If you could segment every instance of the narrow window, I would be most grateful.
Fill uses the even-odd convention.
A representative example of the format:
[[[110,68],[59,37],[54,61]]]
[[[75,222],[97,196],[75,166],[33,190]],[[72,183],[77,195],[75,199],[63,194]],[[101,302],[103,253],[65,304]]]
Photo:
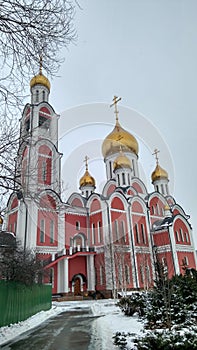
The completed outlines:
[[[40,224],[40,243],[44,243],[45,233],[45,224],[44,219],[41,219]]]
[[[42,93],[43,101],[45,101],[45,91],[43,89]]]
[[[159,188],[157,184],[156,187],[156,191],[159,192]]]
[[[141,224],[142,240],[145,245],[146,243],[146,237],[144,228],[144,224]]]
[[[78,221],[76,221],[76,230],[80,230],[80,222]]]
[[[160,212],[158,202],[156,205],[157,210],[157,214],[160,215]]]
[[[122,173],[122,182],[124,186],[125,184],[125,175],[126,174]]]
[[[95,244],[95,225],[96,224],[92,223],[92,244]]]
[[[47,176],[47,164],[45,159],[43,162],[42,160],[42,178],[43,182],[46,182]]]
[[[180,232],[181,241],[184,242],[184,238],[182,229],[180,228],[179,232]]]
[[[150,283],[151,280],[150,275],[150,267],[148,266],[145,267],[146,273],[146,278],[148,283]]]
[[[153,205],[152,207],[152,215],[156,214],[155,213],[155,209]]]
[[[189,242],[189,234],[186,232],[185,231],[185,236],[186,242]]]
[[[136,244],[137,242],[139,245],[140,241],[139,236],[138,226],[136,222],[135,227],[136,240]]]
[[[124,221],[121,221],[121,237],[123,242],[126,242],[125,225]]]
[[[180,240],[179,232],[177,231],[175,233],[176,235],[176,239],[178,243]]]
[[[101,264],[100,267],[100,285],[103,285],[103,268]]]
[[[88,191],[86,189],[86,197],[88,197]]]
[[[118,241],[119,239],[119,233],[118,226],[118,222],[116,219],[114,223],[115,227],[115,240]]]
[[[165,185],[166,189],[166,194],[168,195],[169,194],[168,191],[168,185],[167,184]]]
[[[101,223],[99,220],[97,224],[98,234],[98,243],[102,242],[101,228]]]
[[[112,163],[113,162],[109,161],[109,166],[110,174],[110,178],[114,177],[112,175]]]
[[[118,179],[118,186],[120,186],[120,178],[119,174],[117,175]]]
[[[28,118],[25,123],[25,130],[28,132],[30,128],[30,119]]]
[[[54,222],[52,219],[50,222],[50,243],[54,243]]]
[[[133,174],[135,177],[135,166],[133,158],[132,161]]]
[[[161,191],[163,195],[164,193],[164,187],[162,183],[161,185]]]
[[[125,265],[125,279],[127,284],[130,284],[130,275],[129,266],[127,265]]]
[[[39,102],[39,90],[36,90],[36,102]]]
[[[183,264],[184,266],[188,266],[189,265],[189,261],[187,256],[185,256],[183,260]]]
[[[130,175],[128,173],[128,185],[130,185]]]

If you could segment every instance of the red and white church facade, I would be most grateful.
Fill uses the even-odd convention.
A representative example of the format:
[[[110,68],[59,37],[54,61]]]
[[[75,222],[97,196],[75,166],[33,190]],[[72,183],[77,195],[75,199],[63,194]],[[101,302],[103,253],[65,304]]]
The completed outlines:
[[[116,121],[114,128],[103,142],[102,151],[106,168],[106,181],[102,193],[96,193],[95,179],[89,174],[87,158],[85,172],[80,181],[80,192],[72,194],[65,203],[61,198],[61,159],[62,155],[58,150],[58,123],[59,117],[49,103],[50,83],[40,70],[39,74],[32,78],[30,83],[31,93],[31,102],[25,106],[20,123],[20,142],[16,170],[16,174],[20,179],[21,185],[19,190],[11,194],[8,202],[5,228],[8,232],[13,232],[24,246],[35,250],[39,258],[44,260],[45,267],[50,269],[53,293],[60,293],[81,295],[100,290],[106,296],[116,291],[149,288],[153,285],[156,275],[155,265],[157,260],[161,263],[169,277],[175,274],[183,273],[185,268],[196,268],[196,258],[192,235],[192,229],[186,214],[182,208],[169,193],[168,174],[160,165],[156,154],[156,167],[152,174],[153,193],[148,193],[146,187],[140,178],[138,163],[138,143],[135,137],[123,128],[119,122],[117,106],[118,98],[114,98]]]

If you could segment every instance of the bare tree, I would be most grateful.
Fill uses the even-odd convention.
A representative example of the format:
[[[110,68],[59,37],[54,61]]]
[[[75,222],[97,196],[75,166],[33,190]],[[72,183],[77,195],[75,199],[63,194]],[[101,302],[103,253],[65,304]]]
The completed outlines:
[[[37,72],[38,68],[38,63],[41,53],[44,58],[43,63],[43,67],[48,74],[53,75],[56,73],[62,60],[59,56],[59,49],[66,47],[74,39],[75,35],[72,24],[73,23],[74,7],[73,1],[63,0],[41,0],[22,0],[18,1],[12,0],[4,0],[0,2],[0,48],[1,62],[0,97],[1,106],[5,106],[5,102],[14,107],[18,101],[24,94],[24,84],[33,72]]]
[[[56,74],[60,64],[63,60],[59,55],[60,49],[67,47],[69,43],[75,39],[76,35],[73,26],[73,18],[77,1],[61,0],[18,0],[0,0],[0,67],[1,71],[0,76],[0,121],[1,125],[0,134],[1,141],[0,152],[0,201],[9,190],[13,190],[18,180],[15,173],[15,160],[17,153],[19,138],[19,133],[17,117],[24,101],[26,85],[32,76],[38,72],[40,56],[43,55],[43,67],[48,75],[52,76]]]
[[[37,281],[41,282],[44,275],[48,277],[48,273],[44,268],[41,260],[38,260],[34,251],[27,249],[24,250],[18,241],[15,245],[8,245],[5,247],[0,247],[0,277],[8,281],[15,281],[20,282],[27,285],[31,285]]]

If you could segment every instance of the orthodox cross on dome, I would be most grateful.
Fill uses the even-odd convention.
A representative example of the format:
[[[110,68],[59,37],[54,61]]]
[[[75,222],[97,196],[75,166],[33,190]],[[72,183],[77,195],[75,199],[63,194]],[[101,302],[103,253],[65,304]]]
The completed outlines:
[[[42,67],[43,59],[42,54],[40,54],[39,61],[39,74],[42,75],[42,69],[43,65]]]
[[[119,112],[117,108],[117,104],[121,99],[121,97],[114,96],[113,101],[113,102],[110,106],[110,107],[114,106],[115,107],[115,111],[114,112],[116,116],[116,122],[118,122],[118,116]]]
[[[159,162],[158,153],[161,152],[157,149],[155,149],[153,154],[151,155],[155,155],[156,162],[157,166]]]
[[[86,171],[88,171],[88,163],[89,157],[86,155],[84,160],[86,168]]]

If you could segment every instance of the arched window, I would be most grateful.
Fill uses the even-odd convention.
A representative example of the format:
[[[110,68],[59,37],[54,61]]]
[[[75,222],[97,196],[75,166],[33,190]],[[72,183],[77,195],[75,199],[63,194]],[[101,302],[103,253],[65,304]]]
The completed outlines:
[[[117,175],[118,179],[118,186],[120,186],[120,178],[119,174]]]
[[[96,224],[92,223],[92,243],[94,246],[95,242],[95,225]]]
[[[125,184],[125,175],[126,174],[122,173],[122,182],[124,186]]]
[[[139,245],[140,241],[139,232],[137,222],[135,225],[135,231],[136,239],[136,243],[138,243]]]
[[[142,240],[145,245],[146,243],[146,237],[145,233],[144,224],[141,224]]]
[[[98,243],[101,243],[102,241],[101,227],[101,223],[99,220],[97,224],[98,234]]]
[[[80,222],[78,221],[76,221],[76,230],[80,230]]]
[[[39,102],[39,90],[36,90],[36,102]]]
[[[54,242],[54,221],[52,220],[50,220],[50,243],[53,244]]]
[[[115,232],[115,240],[118,241],[119,239],[119,233],[118,220],[115,220],[114,224]]]
[[[41,219],[40,222],[40,240],[39,238],[40,243],[44,243],[45,237],[45,223],[44,219]]]
[[[45,101],[45,91],[43,89],[42,94],[43,101]]]
[[[120,224],[121,228],[121,238],[123,242],[126,242],[125,225],[125,222],[123,221],[122,220]]]

